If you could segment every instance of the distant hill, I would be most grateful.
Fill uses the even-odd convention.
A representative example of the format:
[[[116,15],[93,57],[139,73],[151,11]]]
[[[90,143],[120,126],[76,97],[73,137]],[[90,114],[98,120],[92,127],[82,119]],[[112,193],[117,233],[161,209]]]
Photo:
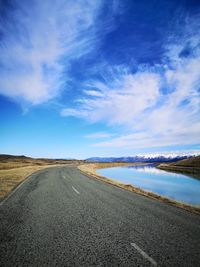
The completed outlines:
[[[191,154],[180,154],[170,153],[168,154],[153,154],[141,155],[125,157],[94,157],[86,159],[87,162],[145,162],[149,163],[158,162],[160,163],[165,162],[174,162],[189,158],[195,155]]]
[[[17,155],[16,157],[16,155],[0,154],[0,160],[1,162],[6,161],[6,162],[8,161],[12,161],[27,160],[33,160],[33,158],[24,156],[25,155]]]
[[[177,166],[192,167],[199,167],[200,169],[200,156],[195,156],[197,157],[193,157],[181,160],[174,163],[169,164],[172,166]]]
[[[49,162],[54,161],[71,161],[76,159],[69,159],[55,158],[51,159],[53,158],[35,158],[29,157],[22,155],[12,155],[4,154],[0,154],[0,160],[1,162],[6,161],[6,162],[11,161],[51,161]]]
[[[82,160],[64,159],[57,159],[39,158],[33,158],[22,155],[14,155],[0,154],[0,169],[7,169],[19,167],[34,165],[45,165],[60,164],[75,163],[79,163],[83,162]]]
[[[200,176],[200,156],[196,156],[194,157],[193,157],[185,159],[172,163],[163,163],[158,166],[158,168],[170,171],[180,172],[187,173],[191,173],[198,174],[198,179]]]

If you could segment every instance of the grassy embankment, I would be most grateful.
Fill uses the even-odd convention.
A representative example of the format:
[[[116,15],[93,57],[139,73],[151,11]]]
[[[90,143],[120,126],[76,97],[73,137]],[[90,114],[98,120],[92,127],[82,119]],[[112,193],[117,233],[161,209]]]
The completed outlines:
[[[200,156],[195,156],[197,157],[194,157],[182,160],[172,163],[163,163],[157,166],[158,168],[169,171],[173,171],[182,173],[195,174],[199,174],[200,177]]]
[[[64,160],[42,159],[35,159],[23,156],[0,155],[0,199],[5,197],[11,191],[26,178],[33,173],[39,170],[49,167],[57,166],[63,164],[76,164],[81,162],[82,161],[68,160]]]
[[[129,184],[124,184],[104,176],[99,175],[96,171],[97,169],[113,167],[121,166],[142,165],[146,163],[99,163],[95,162],[97,163],[85,163],[78,166],[79,170],[84,173],[88,175],[96,178],[100,180],[113,185],[127,190],[141,195],[155,199],[174,206],[181,208],[186,210],[200,215],[200,208],[176,201],[159,195],[152,192],[149,192],[141,189]]]

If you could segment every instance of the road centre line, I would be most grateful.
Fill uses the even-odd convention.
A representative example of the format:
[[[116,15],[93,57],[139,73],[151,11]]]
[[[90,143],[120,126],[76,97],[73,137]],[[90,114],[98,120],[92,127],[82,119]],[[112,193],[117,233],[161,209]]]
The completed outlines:
[[[80,194],[78,190],[72,186],[72,189],[78,194]]]
[[[72,189],[78,194],[80,194],[78,190],[74,187],[72,185]],[[66,177],[67,176],[63,175],[63,178],[66,179]]]
[[[152,266],[157,266],[157,263],[149,256],[140,248],[134,243],[131,243],[131,247],[132,245],[142,256],[152,264]]]

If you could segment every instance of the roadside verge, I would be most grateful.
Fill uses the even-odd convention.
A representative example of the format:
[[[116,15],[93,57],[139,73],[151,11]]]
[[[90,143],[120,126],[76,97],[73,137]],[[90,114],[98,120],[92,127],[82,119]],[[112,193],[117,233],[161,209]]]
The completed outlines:
[[[31,175],[36,172],[40,170],[52,167],[63,166],[65,165],[63,164],[49,164],[45,165],[36,166],[38,165],[32,165],[14,168],[8,169],[0,169],[0,202],[5,198],[23,182]]]
[[[89,163],[87,164],[82,164],[77,167],[82,173],[100,180],[109,184],[111,184],[120,188],[122,188],[135,193],[163,202],[167,204],[172,205],[196,214],[200,215],[200,208],[198,207],[193,206],[180,202],[167,198],[152,192],[146,191],[129,184],[124,184],[110,178],[99,175],[96,171],[97,169],[113,167],[120,166],[129,166],[134,164],[112,163]],[[137,163],[137,165],[140,165],[145,163]]]

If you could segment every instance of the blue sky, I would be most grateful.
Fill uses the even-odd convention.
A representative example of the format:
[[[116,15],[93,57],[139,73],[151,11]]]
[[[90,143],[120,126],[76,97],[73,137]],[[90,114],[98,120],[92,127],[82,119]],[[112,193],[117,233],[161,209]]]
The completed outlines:
[[[92,156],[114,156],[133,155],[140,153],[175,151],[189,151],[200,150],[200,2],[196,0],[142,0],[138,1],[130,0],[89,0],[29,0],[1,0],[0,5],[0,145],[0,153],[23,154],[38,157],[86,158]]]

